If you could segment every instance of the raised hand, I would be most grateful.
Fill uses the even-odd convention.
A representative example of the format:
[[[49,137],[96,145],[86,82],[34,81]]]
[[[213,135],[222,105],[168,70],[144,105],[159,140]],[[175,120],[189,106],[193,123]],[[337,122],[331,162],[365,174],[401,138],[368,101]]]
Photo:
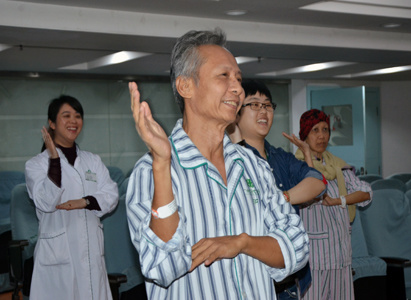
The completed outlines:
[[[140,94],[137,87],[137,83],[131,82],[129,85],[129,89],[131,100],[131,109],[133,113],[133,117],[136,125],[136,129],[138,133],[147,146],[149,150],[153,156],[153,160],[159,159],[162,160],[169,160],[171,156],[171,147],[169,141],[165,132],[161,126],[154,120],[150,109],[147,102],[140,102]]]
[[[311,151],[309,146],[306,142],[301,140],[298,138],[293,134],[291,136],[283,132],[283,136],[287,138],[290,142],[298,147],[302,152],[305,160],[308,165],[308,166],[313,167],[313,163],[311,155]]]
[[[54,142],[51,137],[47,129],[43,126],[42,131],[41,129],[43,140],[44,142],[50,158],[58,158],[59,156],[55,146]]]
[[[283,136],[287,138],[290,142],[298,147],[304,154],[309,153],[310,153],[310,149],[308,144],[304,141],[301,140],[294,135],[296,134],[292,134],[292,136],[289,135],[284,132],[283,131]]]

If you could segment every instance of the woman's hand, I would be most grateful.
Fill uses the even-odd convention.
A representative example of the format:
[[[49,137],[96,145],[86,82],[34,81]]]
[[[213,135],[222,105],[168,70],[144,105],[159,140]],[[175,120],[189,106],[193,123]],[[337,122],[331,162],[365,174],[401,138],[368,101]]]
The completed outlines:
[[[41,129],[43,140],[44,142],[50,158],[54,159],[59,157],[56,147],[47,129],[43,126],[42,131]]]
[[[82,209],[86,207],[87,205],[86,200],[83,198],[75,200],[70,200],[64,203],[60,204],[56,206],[57,209],[66,210]]]
[[[136,130],[146,145],[153,156],[153,160],[162,161],[171,159],[171,147],[169,141],[165,132],[159,124],[153,119],[152,114],[147,102],[140,103],[140,95],[136,83],[132,82],[129,85],[129,89],[131,100],[131,108],[136,126]]]
[[[296,134],[292,134],[292,136],[289,135],[284,132],[283,131],[283,136],[287,138],[290,142],[296,146],[302,151],[304,155],[310,154],[310,148],[308,144],[304,141],[301,140],[294,135]]]
[[[304,159],[308,165],[308,166],[313,167],[313,164],[311,155],[311,151],[309,146],[306,142],[301,140],[298,138],[293,134],[291,136],[283,132],[283,136],[287,138],[290,142],[298,147],[302,152],[304,156]]]
[[[332,198],[327,195],[329,194],[324,194],[324,197],[322,201],[322,205],[327,206],[332,206],[341,205],[341,200],[338,198]]]

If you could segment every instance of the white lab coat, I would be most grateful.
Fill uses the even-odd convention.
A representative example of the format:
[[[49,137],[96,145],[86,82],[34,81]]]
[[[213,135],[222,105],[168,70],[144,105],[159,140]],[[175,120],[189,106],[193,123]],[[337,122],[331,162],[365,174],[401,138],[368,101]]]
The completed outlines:
[[[57,149],[60,157],[62,176],[60,189],[47,176],[49,165],[49,158],[47,150],[26,162],[26,182],[29,194],[34,201],[39,222],[38,239],[34,253],[34,268],[30,293],[30,300],[60,299],[75,300],[99,300],[112,299],[108,281],[104,258],[103,226],[100,222],[100,217],[114,209],[118,202],[118,189],[116,183],[111,180],[109,173],[99,156],[85,151],[81,151],[77,147],[77,156],[74,167],[70,165],[61,150]],[[102,211],[79,209],[68,211],[55,209],[56,205],[63,203],[69,200],[79,199],[89,195],[95,197]]]

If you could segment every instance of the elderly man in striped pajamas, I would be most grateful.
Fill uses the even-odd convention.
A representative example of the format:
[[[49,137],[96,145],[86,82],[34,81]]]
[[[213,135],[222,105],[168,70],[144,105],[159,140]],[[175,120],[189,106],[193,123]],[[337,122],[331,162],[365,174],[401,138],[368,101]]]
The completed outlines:
[[[276,293],[271,279],[280,280],[302,268],[308,260],[308,239],[299,217],[278,189],[268,164],[254,155],[251,151],[231,142],[225,131],[226,127],[234,121],[244,99],[241,72],[232,54],[224,47],[226,35],[219,29],[212,31],[190,31],[177,40],[172,53],[171,78],[174,93],[182,111],[183,118],[177,122],[169,138],[154,119],[146,102],[141,102],[136,83],[130,83],[131,103],[137,131],[150,150],[136,164],[129,181],[126,200],[129,226],[132,241],[138,251],[143,274],[146,279],[147,294],[149,299],[219,299],[276,299]]]

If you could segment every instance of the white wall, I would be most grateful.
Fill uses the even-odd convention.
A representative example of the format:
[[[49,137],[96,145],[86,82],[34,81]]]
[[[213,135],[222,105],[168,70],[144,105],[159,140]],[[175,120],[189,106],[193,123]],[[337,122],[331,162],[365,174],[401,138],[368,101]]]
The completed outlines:
[[[386,177],[392,174],[406,172],[411,174],[411,82],[407,81],[399,82],[384,82],[380,83],[372,82],[315,82],[316,85],[333,85],[348,86],[359,85],[374,86],[379,85],[380,89],[381,103],[381,132],[382,154],[382,176]],[[307,101],[306,88],[311,82],[300,80],[292,80],[290,88],[290,113],[291,117],[290,122],[290,130],[297,135],[299,130],[299,119],[302,113],[307,110]]]
[[[380,89],[381,97],[381,117],[382,121],[381,125],[382,157],[382,162],[383,176],[385,177],[392,174],[404,172],[411,173],[411,82],[407,81],[401,82],[383,82]]]

